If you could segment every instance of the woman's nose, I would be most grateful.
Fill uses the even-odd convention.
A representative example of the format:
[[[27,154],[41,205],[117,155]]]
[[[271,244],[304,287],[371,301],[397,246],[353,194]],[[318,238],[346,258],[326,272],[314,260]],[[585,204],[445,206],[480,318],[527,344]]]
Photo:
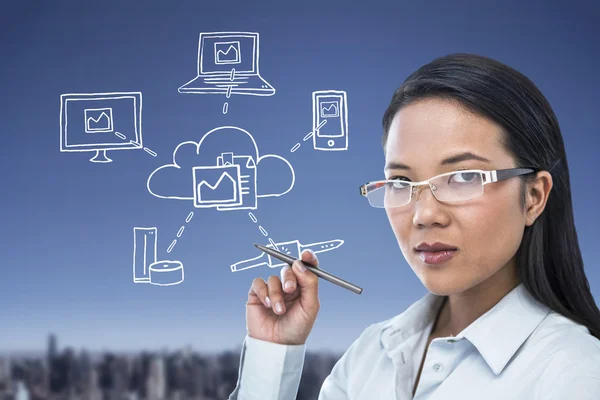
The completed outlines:
[[[425,191],[429,190],[429,185],[422,185],[420,186],[414,186],[413,189],[413,197],[415,202],[419,200],[420,197],[422,192]]]

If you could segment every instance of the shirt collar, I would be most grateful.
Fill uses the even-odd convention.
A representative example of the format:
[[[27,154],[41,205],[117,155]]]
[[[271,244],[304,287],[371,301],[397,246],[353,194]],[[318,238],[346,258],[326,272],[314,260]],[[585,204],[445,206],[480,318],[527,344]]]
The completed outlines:
[[[508,362],[526,340],[543,320],[550,311],[548,307],[534,299],[528,292],[522,282],[506,295],[493,307],[454,337],[455,340],[466,339],[475,346],[488,365],[496,375],[500,374]],[[385,322],[380,333],[380,343],[389,352],[415,333],[422,331],[436,318],[439,310],[447,296],[439,296],[428,292],[425,296],[412,305],[403,313]]]

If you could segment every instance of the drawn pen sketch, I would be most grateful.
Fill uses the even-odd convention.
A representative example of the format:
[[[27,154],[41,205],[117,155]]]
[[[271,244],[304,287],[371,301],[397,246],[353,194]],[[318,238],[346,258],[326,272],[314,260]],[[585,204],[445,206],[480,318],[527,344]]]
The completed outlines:
[[[227,99],[233,94],[260,96],[271,96],[275,94],[275,89],[259,73],[259,34],[254,32],[209,32],[207,33],[200,33],[198,49],[197,76],[183,85],[178,89],[179,93],[208,94],[225,94]],[[227,114],[228,104],[226,101],[223,108],[223,114]]]
[[[97,163],[107,163],[113,161],[105,154],[109,150],[135,150],[142,149],[155,157],[156,153],[143,146],[142,129],[142,92],[117,92],[115,93],[70,93],[61,95],[60,126],[60,152],[96,152],[90,161]]]
[[[298,259],[302,251],[309,249],[313,250],[314,253],[320,253],[333,250],[340,247],[344,242],[343,240],[337,239],[303,245],[297,240],[266,245],[266,247],[279,249],[277,250]],[[262,266],[266,266],[271,268],[282,267],[289,264],[272,257],[262,251],[259,256],[237,262],[231,265],[230,268],[232,272],[236,272],[248,269]]]
[[[184,200],[191,201],[196,208],[215,208],[220,211],[247,209],[257,209],[258,199],[266,197],[278,197],[287,193],[294,187],[295,175],[292,165],[284,158],[273,154],[259,155],[258,146],[250,133],[243,129],[232,126],[223,126],[209,131],[198,142],[188,141],[181,143],[175,148],[173,155],[173,163],[161,166],[150,174],[147,183],[148,192],[157,198]]]
[[[159,286],[170,286],[178,284],[184,281],[184,272],[183,265],[180,261],[166,260],[157,260],[157,239],[158,232],[156,227],[145,228],[143,227],[134,227],[133,266],[133,283],[147,283]]]

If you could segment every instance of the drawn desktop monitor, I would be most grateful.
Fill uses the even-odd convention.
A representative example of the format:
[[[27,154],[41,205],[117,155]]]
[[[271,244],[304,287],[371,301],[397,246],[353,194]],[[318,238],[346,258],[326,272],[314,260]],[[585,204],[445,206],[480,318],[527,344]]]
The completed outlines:
[[[347,96],[345,91],[332,90],[314,91],[313,94],[313,144],[315,150],[332,151],[347,150],[348,146],[348,125]]]
[[[106,156],[107,150],[126,150],[143,149],[141,112],[142,114],[142,92],[122,92],[118,93],[65,94],[61,95],[60,133],[60,152],[95,152],[90,162],[105,163],[113,161]]]
[[[275,89],[259,75],[259,34],[252,32],[211,32],[209,33],[200,33],[198,49],[197,76],[177,89],[181,93],[208,94],[235,94],[265,96],[274,95]]]

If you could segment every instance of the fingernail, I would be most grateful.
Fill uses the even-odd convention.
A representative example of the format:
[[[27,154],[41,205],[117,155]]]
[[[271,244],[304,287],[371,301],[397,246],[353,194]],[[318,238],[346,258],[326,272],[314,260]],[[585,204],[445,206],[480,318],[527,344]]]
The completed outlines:
[[[313,257],[314,259],[315,255],[314,251],[310,249],[307,249],[303,251],[310,253],[308,254],[312,255],[310,256]]]
[[[275,308],[278,313],[281,313],[283,310],[282,305],[279,301],[278,304],[277,302]]]
[[[288,281],[285,282],[284,287],[286,289],[292,288],[294,285],[294,283],[293,282],[288,280]]]
[[[270,306],[271,308],[271,302],[268,296],[266,296],[265,298],[265,302],[269,308]]]
[[[306,271],[306,267],[304,266],[302,262],[299,262],[295,264],[298,271],[304,273]]]

